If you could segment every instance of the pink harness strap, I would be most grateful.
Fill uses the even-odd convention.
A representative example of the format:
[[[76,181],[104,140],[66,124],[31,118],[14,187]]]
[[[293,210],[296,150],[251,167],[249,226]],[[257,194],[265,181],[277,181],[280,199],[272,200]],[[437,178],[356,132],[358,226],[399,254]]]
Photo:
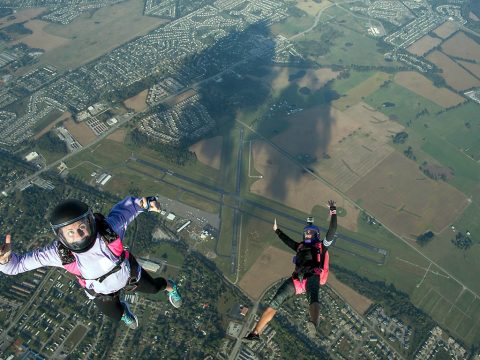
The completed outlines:
[[[301,280],[292,278],[294,284],[295,290],[295,294],[297,295],[301,294],[306,293],[306,289],[307,279],[303,279]]]

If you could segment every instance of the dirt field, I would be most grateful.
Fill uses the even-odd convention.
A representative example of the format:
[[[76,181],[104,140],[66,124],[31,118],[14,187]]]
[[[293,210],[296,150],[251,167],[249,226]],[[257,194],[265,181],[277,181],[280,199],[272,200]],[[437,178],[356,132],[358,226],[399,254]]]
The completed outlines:
[[[348,91],[347,96],[333,102],[334,106],[339,109],[342,110],[349,108],[351,106],[356,104],[362,100],[362,98],[367,96],[376,91],[385,81],[389,79],[389,75],[385,73],[379,72],[372,76]]]
[[[32,9],[27,9],[21,10],[12,15],[15,16],[15,19],[6,21],[6,18],[4,18],[0,19],[0,29],[6,27],[10,25],[27,21],[34,18],[40,14],[47,10],[47,8],[36,8]]]
[[[46,52],[58,47],[68,44],[72,40],[61,37],[49,34],[44,31],[45,26],[49,23],[44,21],[38,20],[31,20],[26,23],[25,27],[33,31],[33,34],[23,37],[14,43],[24,43],[33,48],[40,48],[46,51]]]
[[[74,120],[70,119],[64,123],[64,125],[78,142],[83,146],[88,144],[93,141],[96,137],[92,130],[84,123],[76,123]]]
[[[357,220],[359,211],[342,197],[342,195],[330,188],[295,164],[285,156],[280,153],[267,143],[260,141],[255,141],[252,145],[252,158],[255,170],[264,176],[251,185],[250,190],[251,192],[284,204],[291,207],[307,213],[311,213],[313,207],[317,205],[323,206],[330,199],[336,199],[337,205],[346,209],[347,215],[342,218],[342,226],[353,231],[357,230]],[[284,169],[289,169],[287,174]]]
[[[147,98],[148,90],[144,90],[135,96],[128,99],[124,101],[124,105],[128,108],[132,109],[136,112],[141,112],[147,109],[146,98]]]
[[[445,88],[436,88],[431,81],[420,74],[412,71],[408,71],[406,72],[400,72],[395,75],[395,82],[413,92],[428,99],[445,108],[451,107],[464,102],[464,98]]]
[[[325,83],[337,77],[338,73],[327,68],[322,69],[314,70],[307,70],[306,75],[299,80],[295,81],[301,87],[309,87],[312,91],[317,90],[323,87]]]
[[[446,21],[441,25],[434,30],[433,32],[438,36],[444,39],[452,35],[458,29],[456,24],[454,22],[450,21]]]
[[[332,288],[349,304],[360,314],[364,314],[367,309],[373,304],[373,301],[356,292],[356,291],[339,281],[332,272],[330,272],[328,278],[327,284]]]
[[[480,21],[480,19],[472,12],[469,13],[469,18],[475,21]]]
[[[435,232],[439,232],[446,226],[452,223],[463,211],[468,204],[467,199],[464,194],[451,186],[441,181],[434,181],[425,176],[418,168],[417,164],[398,152],[394,152],[372,171],[351,188],[346,194],[353,199],[362,200],[362,206],[383,223],[399,234],[410,238],[415,237],[429,229]]]
[[[480,64],[476,64],[464,61],[462,61],[458,60],[457,63],[461,64],[461,65],[473,74],[478,78],[480,79]]]
[[[172,106],[173,106],[195,95],[197,91],[189,89],[191,90],[189,90],[185,91],[170,99],[165,102],[165,104]]]
[[[431,54],[427,56],[427,59],[436,65],[444,71],[442,75],[448,84],[457,90],[461,90],[462,91],[474,87],[480,86],[480,81],[472,76],[455,62],[446,55],[438,51],[436,51]]]
[[[426,35],[407,48],[407,51],[415,55],[419,56],[423,56],[423,55],[434,47],[438,45],[442,42],[442,40],[437,38],[434,38],[428,35]]]
[[[220,170],[221,160],[221,153],[223,140],[223,136],[218,136],[208,139],[202,140],[191,146],[188,150],[195,152],[197,158],[200,162],[209,166],[215,169]]]
[[[331,2],[327,0],[321,1],[322,2],[318,2],[311,0],[297,0],[297,4],[295,6],[304,11],[308,14],[312,16],[314,16],[321,10],[331,5]]]
[[[40,138],[43,135],[49,131],[58,123],[62,121],[68,120],[71,116],[72,114],[69,112],[64,112],[64,113],[49,125],[36,134],[34,137],[36,139]]]
[[[442,49],[444,53],[451,56],[464,59],[475,61],[480,61],[480,45],[469,37],[463,32],[459,32],[442,44]]]
[[[294,269],[292,262],[292,253],[278,249],[272,246],[270,246],[265,249],[251,268],[242,278],[239,283],[239,285],[248,295],[254,299],[258,299],[266,289],[281,278],[291,275]]]
[[[127,134],[127,130],[125,129],[118,129],[106,138],[120,143],[123,143]]]

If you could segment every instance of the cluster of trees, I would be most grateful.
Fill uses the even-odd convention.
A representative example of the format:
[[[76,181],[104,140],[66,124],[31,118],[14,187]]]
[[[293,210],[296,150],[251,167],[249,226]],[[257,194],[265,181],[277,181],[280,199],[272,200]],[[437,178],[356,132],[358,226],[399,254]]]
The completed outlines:
[[[459,249],[464,250],[468,250],[472,245],[472,239],[467,235],[461,232],[458,232],[455,237],[455,238],[451,240],[452,244]]]
[[[416,161],[416,157],[413,152],[413,150],[411,146],[407,146],[409,147],[403,152],[406,157],[412,160]]]
[[[403,131],[391,136],[393,137],[393,143],[396,144],[401,144],[405,143],[408,137],[408,133]]]
[[[335,40],[343,36],[343,32],[332,27],[327,25],[322,31],[318,40],[303,40],[298,43],[302,53],[308,56],[321,56],[327,54],[330,50],[331,47],[335,45]]]
[[[45,150],[49,152],[57,153],[62,154],[68,154],[68,149],[66,143],[59,138],[54,132],[56,130],[51,130],[45,134],[38,139],[36,143],[41,150]]]
[[[420,235],[416,238],[417,243],[418,243],[422,246],[426,245],[434,236],[434,234],[432,231],[428,231]]]
[[[188,150],[188,143],[182,144],[177,147],[165,144],[160,143],[140,131],[136,128],[130,133],[129,137],[131,142],[135,145],[140,147],[143,146],[147,146],[162,154],[166,160],[174,164],[183,166],[187,164],[196,160],[196,156],[195,153]]]
[[[437,324],[426,313],[416,307],[412,304],[408,295],[400,291],[392,284],[387,284],[382,281],[372,281],[354,272],[339,266],[331,263],[331,267],[334,271],[337,278],[342,282],[351,287],[361,294],[371,299],[385,308],[389,315],[395,317],[412,326],[413,332],[409,354],[413,354],[417,349],[430,335],[430,330]]]

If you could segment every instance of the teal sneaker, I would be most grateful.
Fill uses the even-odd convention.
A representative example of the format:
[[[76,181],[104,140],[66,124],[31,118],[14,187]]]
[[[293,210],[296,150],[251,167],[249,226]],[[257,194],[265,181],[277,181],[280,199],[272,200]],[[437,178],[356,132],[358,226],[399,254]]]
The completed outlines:
[[[168,283],[173,289],[173,290],[168,292],[168,295],[170,303],[176,308],[180,308],[183,302],[181,296],[178,291],[176,283],[171,279],[168,279]]]
[[[134,330],[134,329],[138,328],[138,319],[130,310],[128,303],[121,301],[121,303],[124,309],[124,311],[123,315],[121,319],[130,329]]]

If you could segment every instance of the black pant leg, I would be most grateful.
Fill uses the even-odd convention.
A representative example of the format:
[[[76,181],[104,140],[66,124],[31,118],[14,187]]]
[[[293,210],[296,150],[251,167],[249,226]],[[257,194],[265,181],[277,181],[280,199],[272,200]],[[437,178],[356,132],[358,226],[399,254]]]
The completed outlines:
[[[149,293],[153,294],[166,289],[167,283],[166,279],[160,277],[155,279],[146,271],[142,267],[141,272],[141,276],[139,281],[135,290],[136,291],[144,293]]]
[[[122,304],[120,303],[119,294],[115,293],[114,295],[102,295],[95,298],[94,301],[95,304],[99,309],[102,313],[116,321],[120,321],[124,311]]]

